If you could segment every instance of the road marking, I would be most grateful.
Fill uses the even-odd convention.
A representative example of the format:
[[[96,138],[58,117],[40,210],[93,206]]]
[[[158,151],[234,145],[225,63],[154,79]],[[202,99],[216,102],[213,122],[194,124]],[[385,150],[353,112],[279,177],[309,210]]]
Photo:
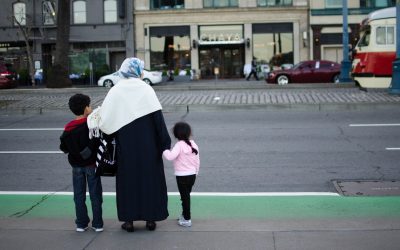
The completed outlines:
[[[396,150],[400,150],[400,148],[386,148],[386,150],[392,151]]]
[[[65,129],[61,128],[15,128],[11,129],[0,129],[0,131],[62,131]]]
[[[381,127],[396,126],[400,126],[400,124],[395,124],[396,123],[392,124],[349,124],[350,127]]]
[[[339,196],[339,193],[325,192],[242,192],[244,193],[236,192],[192,192],[191,195],[194,196],[203,196],[226,197],[263,197],[284,196]],[[39,191],[0,191],[0,195],[73,195],[73,192]],[[117,194],[114,192],[103,192],[103,196],[114,196]],[[179,192],[168,192],[168,196],[179,196]],[[86,194],[89,195],[88,191]]]
[[[0,154],[58,154],[63,153],[62,151],[0,151]]]

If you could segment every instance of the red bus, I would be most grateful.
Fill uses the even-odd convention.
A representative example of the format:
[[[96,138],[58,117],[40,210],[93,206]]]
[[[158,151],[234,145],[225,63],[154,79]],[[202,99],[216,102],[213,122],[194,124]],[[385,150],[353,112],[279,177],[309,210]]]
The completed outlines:
[[[392,76],[392,64],[396,57],[396,7],[392,7],[379,10],[372,12],[368,16],[361,24],[361,30],[360,39],[353,52],[352,73],[353,80],[359,85],[364,88],[389,88]]]

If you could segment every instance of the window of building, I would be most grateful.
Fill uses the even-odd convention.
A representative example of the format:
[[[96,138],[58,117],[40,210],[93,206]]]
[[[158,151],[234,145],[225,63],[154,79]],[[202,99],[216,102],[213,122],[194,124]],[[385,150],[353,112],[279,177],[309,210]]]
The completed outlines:
[[[53,1],[43,1],[42,5],[43,23],[45,25],[53,25],[56,23],[56,19],[55,4]]]
[[[293,34],[293,27],[292,23],[282,23],[274,24],[270,23],[268,24],[253,24],[253,54],[258,59],[256,59],[259,64],[268,64],[272,67],[279,67],[283,64],[293,64],[294,61],[293,56],[294,47],[293,44],[294,39]]]
[[[376,32],[376,43],[379,45],[383,45],[394,44],[394,27],[386,26],[380,26],[382,27],[377,27]]]
[[[325,7],[328,8],[342,8],[342,0],[325,0]]]
[[[228,7],[238,7],[238,0],[203,0],[203,4],[204,8],[211,8]]]
[[[262,7],[269,6],[291,6],[292,4],[292,0],[257,0],[258,6]]]
[[[396,0],[361,0],[360,3],[360,7],[365,8],[379,8],[395,6],[396,4]]]
[[[86,1],[80,0],[73,2],[73,23],[76,24],[82,24],[86,23]]]
[[[18,3],[14,3],[13,6],[14,21],[14,25],[18,25],[18,23],[21,25],[26,25],[26,4],[22,2],[16,2]]]
[[[169,9],[173,8],[178,9],[184,8],[184,0],[151,0],[151,8],[154,9]]]
[[[105,0],[104,3],[104,22],[107,23],[113,23],[117,22],[117,1],[115,0]]]

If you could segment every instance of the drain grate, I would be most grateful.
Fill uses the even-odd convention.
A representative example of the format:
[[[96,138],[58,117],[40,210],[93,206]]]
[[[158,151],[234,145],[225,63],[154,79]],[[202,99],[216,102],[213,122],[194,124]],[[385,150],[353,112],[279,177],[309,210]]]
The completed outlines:
[[[400,180],[391,180],[387,181],[377,180],[334,180],[333,183],[336,189],[341,195],[346,196],[400,196]]]

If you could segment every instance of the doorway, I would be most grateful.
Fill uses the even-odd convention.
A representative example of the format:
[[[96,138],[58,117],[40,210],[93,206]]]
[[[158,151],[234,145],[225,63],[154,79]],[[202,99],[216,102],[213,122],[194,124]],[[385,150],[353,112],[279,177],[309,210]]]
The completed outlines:
[[[219,78],[239,78],[243,77],[244,55],[244,45],[232,45],[228,46],[226,45],[217,47],[203,46],[199,48],[199,61],[201,73],[201,77],[204,79],[210,79],[215,78],[217,72]]]

